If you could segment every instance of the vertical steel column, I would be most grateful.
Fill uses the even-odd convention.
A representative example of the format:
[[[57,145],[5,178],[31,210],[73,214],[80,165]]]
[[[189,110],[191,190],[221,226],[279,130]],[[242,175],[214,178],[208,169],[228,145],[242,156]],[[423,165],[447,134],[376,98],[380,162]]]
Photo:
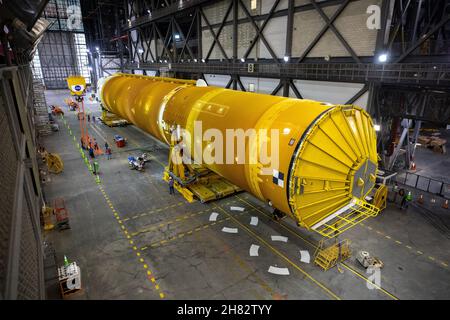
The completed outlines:
[[[283,84],[283,96],[285,97],[289,97],[289,91],[290,87],[289,83],[289,79],[284,78],[281,80]]]
[[[100,41],[99,46],[100,50],[107,50],[107,48],[104,48],[104,39],[103,26],[102,15],[101,2],[100,4],[97,0],[98,7],[95,9],[98,10],[98,14],[99,32],[99,37]]]
[[[400,138],[398,144],[395,149],[389,163],[389,170],[393,170],[392,169],[397,158],[401,148],[405,140],[408,136],[408,133],[410,124],[410,120],[406,119],[402,119],[402,124],[403,130]],[[407,159],[408,157],[409,153],[406,157]],[[407,139],[408,143],[409,145],[409,141]]]
[[[413,159],[415,154],[417,142],[418,137],[420,132],[422,121],[418,120],[416,120],[415,123],[415,127],[414,129],[412,141],[413,147],[411,154],[411,158]],[[425,109],[428,101],[428,93],[425,93],[423,97],[423,102],[420,110],[418,116],[422,117],[424,114]]]
[[[385,32],[389,32],[387,28],[388,20],[391,11],[391,7],[393,8],[392,3],[391,5],[392,0],[382,0],[381,11],[381,15],[380,28],[377,33],[375,53],[374,58],[374,62],[377,63],[378,55],[386,49],[385,46],[386,46],[387,38],[386,40],[387,33]]]
[[[233,62],[236,62],[238,59],[238,42],[237,44],[238,36],[238,0],[233,0],[233,44],[232,42],[233,50]]]
[[[295,0],[288,0],[288,5],[287,26],[286,40],[285,49],[285,56],[291,59],[292,51],[292,44],[293,30],[294,14]]]
[[[420,16],[421,8],[422,4],[422,0],[419,0],[417,9],[416,14],[415,21],[414,25],[413,30],[411,41],[411,43],[414,43],[416,39],[417,30]]]
[[[202,61],[203,54],[202,49],[202,27],[200,11],[197,7],[196,11],[195,16],[197,20],[196,23],[197,21],[197,57],[198,61]]]
[[[173,55],[169,56],[173,59],[173,62],[177,62],[177,48],[175,36],[176,32],[176,23],[175,18],[176,17],[172,16],[172,22],[170,26],[172,33],[171,31],[172,37],[171,35],[173,51]],[[181,38],[181,35],[178,36]],[[181,30],[178,31],[181,32]],[[187,40],[185,39],[184,39],[185,41]]]
[[[118,11],[118,7],[116,6],[114,6],[114,10],[115,26],[116,30],[115,31],[115,36],[118,37],[116,47],[119,52],[120,64],[120,71],[123,72],[124,72],[124,62],[123,55],[124,51],[122,39],[121,37],[120,26]]]
[[[233,0],[233,41],[232,45],[233,49],[233,53],[232,62],[237,62],[238,60],[238,17],[238,0]],[[233,90],[237,90],[237,82],[236,75],[231,75],[232,82],[232,86]]]

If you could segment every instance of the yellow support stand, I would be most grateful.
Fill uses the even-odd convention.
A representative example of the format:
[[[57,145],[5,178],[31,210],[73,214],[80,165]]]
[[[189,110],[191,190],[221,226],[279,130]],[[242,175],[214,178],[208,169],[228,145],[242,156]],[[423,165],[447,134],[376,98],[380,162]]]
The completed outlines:
[[[314,256],[314,263],[326,271],[333,267],[338,263],[346,260],[351,256],[350,243],[348,239],[343,240],[339,242],[335,241],[332,245],[328,245],[326,241],[330,239],[322,239],[319,244]]]
[[[196,165],[183,163],[181,157],[180,152],[176,146],[176,141],[171,141],[169,156],[169,164],[165,168],[163,180],[168,182],[170,176],[176,177],[174,184],[174,188],[190,203],[194,202],[196,198],[203,203],[213,200],[216,200],[241,191],[243,190],[208,169],[204,167]],[[189,176],[187,177],[185,172],[189,172]]]
[[[387,185],[382,184],[380,185],[379,185],[375,193],[374,198],[373,205],[377,207],[380,211],[386,208],[387,198],[388,190],[386,186]]]
[[[44,222],[44,230],[47,231],[54,229],[54,224],[52,219],[53,213],[53,208],[45,206],[42,209],[43,220]]]
[[[110,127],[123,126],[124,126],[130,123],[126,120],[112,113],[111,113],[104,109],[102,109],[102,114],[101,119],[104,124]]]
[[[46,162],[48,169],[49,172],[57,174],[61,173],[63,170],[64,166],[63,162],[61,158],[58,154],[54,153],[50,153],[46,152],[43,156],[45,162]]]

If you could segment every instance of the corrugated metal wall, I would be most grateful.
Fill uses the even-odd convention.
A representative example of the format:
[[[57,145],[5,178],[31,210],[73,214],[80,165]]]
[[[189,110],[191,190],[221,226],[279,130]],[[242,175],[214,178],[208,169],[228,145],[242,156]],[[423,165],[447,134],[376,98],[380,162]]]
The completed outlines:
[[[41,192],[35,151],[36,147],[35,132],[33,126],[33,104],[31,85],[32,78],[30,68],[26,67],[8,67],[0,68],[0,127],[2,131],[0,135],[0,175],[1,179],[0,192],[0,299],[41,299],[45,298],[43,271],[43,255],[40,220]]]

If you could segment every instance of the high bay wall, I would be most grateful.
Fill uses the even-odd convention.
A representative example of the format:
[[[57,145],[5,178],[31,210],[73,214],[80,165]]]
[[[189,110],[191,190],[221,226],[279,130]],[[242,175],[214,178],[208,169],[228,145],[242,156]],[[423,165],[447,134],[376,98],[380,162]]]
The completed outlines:
[[[448,43],[450,14],[448,1],[344,0],[265,0],[177,1],[127,0],[125,7],[126,18],[122,22],[122,31],[120,35],[129,58],[123,65],[123,71],[141,74],[173,76],[184,78],[203,78],[210,84],[234,89],[326,101],[336,103],[351,103],[359,105],[374,114],[382,107],[373,107],[384,85],[408,86],[398,90],[416,90],[425,86],[449,86],[450,80],[448,58],[450,54]],[[377,58],[384,53],[389,57],[383,64]]]
[[[62,89],[67,87],[66,82],[66,78],[72,75],[81,75],[85,77],[87,82],[90,83],[89,59],[88,56],[79,0],[51,0],[47,5],[41,16],[51,23],[50,27],[45,33],[41,41],[38,46],[37,54],[39,58],[42,77],[45,85],[49,89]]]
[[[210,61],[223,61],[244,59],[250,63],[254,61],[284,61],[285,57],[292,59],[301,57],[327,59],[334,57],[352,57],[350,52],[329,27],[313,47],[308,48],[327,23],[313,7],[308,10],[293,13],[291,18],[287,12],[290,0],[249,0],[239,1],[223,0],[205,6],[200,13],[192,14],[193,24],[200,15],[200,35],[201,46],[196,46],[195,50],[202,49],[197,60],[206,59]],[[363,0],[340,4],[324,6],[323,12],[330,19],[336,12],[340,12],[333,24],[358,57],[374,57],[378,30],[367,28],[367,8],[371,5],[381,5],[381,1]],[[294,80],[291,87],[286,91],[278,90],[275,94],[292,96],[338,103],[346,103],[364,87],[364,83],[347,83],[320,81]],[[173,60],[169,54],[165,55],[164,38],[145,39],[145,33],[134,29],[130,33],[133,60],[142,60],[142,56],[155,57],[158,52],[164,53],[162,61]],[[280,78],[240,77],[238,89],[270,94],[277,88]],[[232,76],[207,73],[202,76],[211,85],[226,87]],[[248,20],[248,13],[253,17],[264,17],[264,15],[273,15],[274,12],[284,12],[278,16],[265,20],[255,21],[257,29]],[[366,109],[369,92],[365,92],[362,96],[356,99],[354,103]],[[189,50],[185,49],[177,61],[194,62],[197,56],[189,57]],[[237,41],[233,40],[234,32],[233,27],[234,9],[237,13]],[[287,41],[288,20],[292,18],[292,40]],[[292,2],[296,7],[309,4],[310,0],[297,0]],[[187,38],[174,22],[175,31],[180,39]],[[138,10],[129,4],[129,11]],[[260,29],[264,38],[257,35]],[[137,19],[132,16],[129,21]]]
[[[237,40],[237,57],[253,59],[272,59],[271,50],[279,60],[287,56],[300,58],[326,23],[317,10],[307,10],[293,13],[292,43],[292,48],[286,48],[286,40],[288,27],[288,14],[270,19],[262,32],[270,48],[260,38],[253,44],[253,40],[258,33],[251,22],[247,22],[245,10],[254,17],[268,14],[272,11],[279,12],[288,9],[289,0],[259,0],[255,1],[245,0],[238,6],[238,22],[239,28]],[[362,1],[349,2],[335,20],[334,26],[345,39],[357,56],[374,56],[377,33],[376,29],[367,29],[367,8],[371,5],[381,5],[381,0],[360,0]],[[206,57],[209,49],[213,42],[214,38],[207,26],[206,18],[216,34],[223,19],[229,7],[233,5],[232,1],[224,0],[205,7],[202,19],[202,42],[203,56]],[[306,57],[346,57],[351,56],[344,46],[330,29],[328,29],[314,47],[307,53]],[[225,25],[218,38],[228,57],[233,57],[233,14],[228,14]],[[335,14],[342,4],[323,6],[323,11],[329,19]],[[210,55],[210,59],[224,59],[219,47],[215,46]],[[298,6],[309,4],[310,0],[296,0],[293,5]],[[259,28],[263,25],[264,21],[256,21]],[[252,51],[247,53],[249,44],[253,45]]]
[[[238,7],[238,24],[237,57],[256,61],[273,59],[270,49],[277,59],[284,60],[284,57],[300,57],[305,53],[307,58],[314,57],[323,59],[331,57],[346,57],[350,55],[341,42],[337,39],[332,30],[328,29],[314,47],[306,52],[310,44],[326,24],[316,9],[293,13],[292,46],[290,55],[286,42],[288,26],[288,15],[273,18],[269,20],[262,32],[266,41],[258,38],[249,53],[248,48],[257,34],[256,30],[250,22],[246,22],[244,9],[242,5]],[[380,5],[381,1],[365,0],[349,3],[335,21],[335,26],[344,37],[358,56],[373,56],[375,52],[377,30],[369,30],[366,25],[367,19],[367,7],[372,4]],[[355,94],[361,90],[364,84],[301,80],[294,80],[293,84],[303,98],[343,104],[350,100]],[[279,11],[288,9],[288,0],[275,1],[271,0],[263,0],[253,1],[249,0],[241,2],[252,16],[259,16],[268,14],[272,11]],[[271,94],[279,83],[279,79],[247,77],[240,77],[245,90]],[[202,20],[202,26],[207,26],[205,19],[213,26],[221,23],[229,6],[233,5],[231,1],[221,1],[204,8],[205,16]],[[228,25],[224,26],[218,38],[228,58],[233,56],[233,37],[232,14],[227,16]],[[210,48],[213,44],[214,37],[207,27],[202,27],[202,42],[203,56],[207,56]],[[209,84],[225,87],[231,77],[206,74],[205,78]],[[225,59],[220,49],[216,44],[210,54],[211,59],[221,60]],[[330,19],[341,5],[331,5],[324,8],[323,11]],[[354,102],[363,108],[367,106],[368,92]],[[295,0],[295,6],[308,4],[310,0]],[[295,93],[290,87],[289,96],[296,97]],[[217,34],[219,27],[213,27],[213,31]],[[257,21],[260,29],[264,21]],[[280,89],[276,94],[284,95]],[[254,5],[252,11],[252,1]]]

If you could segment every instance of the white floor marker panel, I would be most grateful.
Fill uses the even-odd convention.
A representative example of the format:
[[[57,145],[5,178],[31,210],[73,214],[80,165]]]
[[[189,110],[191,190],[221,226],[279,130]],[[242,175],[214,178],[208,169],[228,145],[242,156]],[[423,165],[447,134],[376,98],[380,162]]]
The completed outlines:
[[[245,210],[246,209],[242,207],[232,206],[231,205],[230,210],[235,211],[241,211],[241,212]]]
[[[209,218],[209,221],[216,221],[219,214],[215,212],[212,212]]]
[[[252,216],[251,218],[250,225],[257,226],[258,224],[258,217]]]
[[[259,256],[259,250],[260,246],[253,244],[252,244],[249,251],[249,255],[252,256]]]
[[[288,268],[280,268],[278,267],[270,266],[268,270],[268,272],[273,274],[280,275],[289,275],[290,273]]]
[[[276,241],[287,242],[288,240],[288,238],[283,236],[279,236],[273,235],[271,237],[272,241]]]
[[[300,250],[300,254],[301,256],[300,261],[306,263],[310,263],[310,256],[309,251],[305,250]]]
[[[222,232],[231,233],[238,233],[238,229],[236,228],[223,227],[222,230]]]

